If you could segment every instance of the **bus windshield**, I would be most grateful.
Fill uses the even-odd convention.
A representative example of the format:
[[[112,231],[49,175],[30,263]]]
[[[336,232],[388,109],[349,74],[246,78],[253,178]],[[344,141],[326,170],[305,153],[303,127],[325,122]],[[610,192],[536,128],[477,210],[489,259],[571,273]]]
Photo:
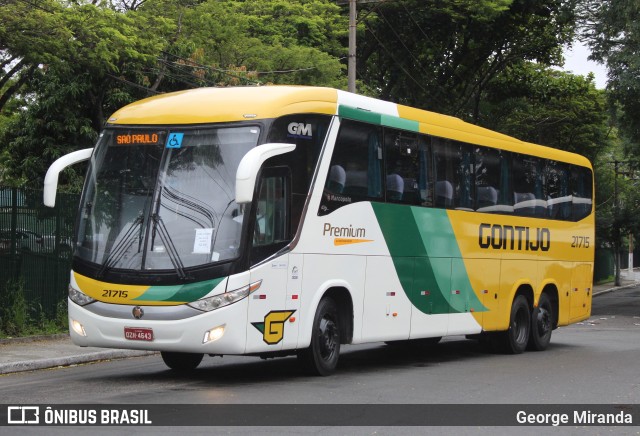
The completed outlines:
[[[76,255],[85,260],[99,265],[102,273],[109,269],[149,270],[172,269],[184,277],[184,268],[228,260],[238,256],[243,213],[240,206],[235,203],[235,180],[236,170],[242,157],[257,144],[261,128],[253,124],[211,128],[170,130],[161,128],[150,130],[110,128],[103,132],[96,146],[91,162],[81,206],[81,215],[78,228]]]

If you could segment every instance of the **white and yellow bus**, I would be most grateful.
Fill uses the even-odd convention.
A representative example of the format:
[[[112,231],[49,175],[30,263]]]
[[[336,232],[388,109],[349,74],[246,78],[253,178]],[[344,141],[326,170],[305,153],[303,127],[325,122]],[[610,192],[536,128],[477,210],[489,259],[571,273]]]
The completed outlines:
[[[432,343],[447,335],[482,335],[509,353],[546,349],[554,328],[586,319],[590,316],[594,242],[593,179],[590,161],[578,155],[528,143],[449,117],[328,88],[275,86],[192,90],[149,98],[127,106],[112,115],[94,147],[64,156],[52,165],[45,180],[45,204],[54,205],[58,174],[67,165],[89,159],[89,167],[78,213],[69,295],[70,336],[76,345],[161,351],[164,362],[174,370],[194,369],[205,355],[253,355],[265,357],[294,354],[311,373],[329,375],[337,365],[341,344],[407,341]]]

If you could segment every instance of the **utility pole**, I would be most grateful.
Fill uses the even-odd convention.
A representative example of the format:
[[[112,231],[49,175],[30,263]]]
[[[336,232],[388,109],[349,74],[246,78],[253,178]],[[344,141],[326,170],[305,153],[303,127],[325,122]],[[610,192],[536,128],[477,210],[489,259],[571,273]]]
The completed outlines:
[[[354,93],[356,92],[356,34],[357,0],[349,0],[349,29],[348,36],[349,40],[348,55],[348,91]]]
[[[349,22],[348,37],[349,41],[348,46],[348,91],[351,92],[356,93],[356,41],[357,15],[357,3],[379,3],[387,0],[337,0],[337,5],[346,5],[348,2],[349,8]]]

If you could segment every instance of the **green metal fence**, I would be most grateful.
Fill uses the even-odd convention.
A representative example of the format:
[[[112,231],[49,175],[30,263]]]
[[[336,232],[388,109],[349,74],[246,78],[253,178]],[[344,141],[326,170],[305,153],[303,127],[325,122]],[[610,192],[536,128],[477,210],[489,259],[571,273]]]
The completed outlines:
[[[72,234],[79,198],[77,194],[58,194],[55,208],[44,207],[42,203],[42,191],[0,187],[0,301],[4,301],[4,293],[8,292],[8,283],[17,282],[22,285],[25,298],[30,307],[40,306],[45,314],[53,316],[59,302],[63,300],[67,294],[71,262]]]

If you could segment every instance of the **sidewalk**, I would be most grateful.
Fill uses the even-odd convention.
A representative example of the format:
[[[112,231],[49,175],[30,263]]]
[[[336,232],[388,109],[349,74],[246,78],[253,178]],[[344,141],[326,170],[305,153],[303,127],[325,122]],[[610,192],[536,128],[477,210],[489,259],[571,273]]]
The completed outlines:
[[[68,366],[97,361],[117,359],[155,354],[155,352],[131,350],[105,349],[92,347],[80,347],[73,344],[67,334],[10,339],[0,339],[0,375],[4,374],[42,369],[63,366]],[[594,286],[593,291],[593,297],[640,284],[640,270],[631,275],[623,273],[621,287],[615,287],[612,282]]]
[[[154,354],[154,352],[133,350],[106,349],[91,347],[80,347],[73,344],[67,334],[9,339],[0,339],[0,375],[4,374],[63,366],[68,366],[103,360],[119,359]]]

